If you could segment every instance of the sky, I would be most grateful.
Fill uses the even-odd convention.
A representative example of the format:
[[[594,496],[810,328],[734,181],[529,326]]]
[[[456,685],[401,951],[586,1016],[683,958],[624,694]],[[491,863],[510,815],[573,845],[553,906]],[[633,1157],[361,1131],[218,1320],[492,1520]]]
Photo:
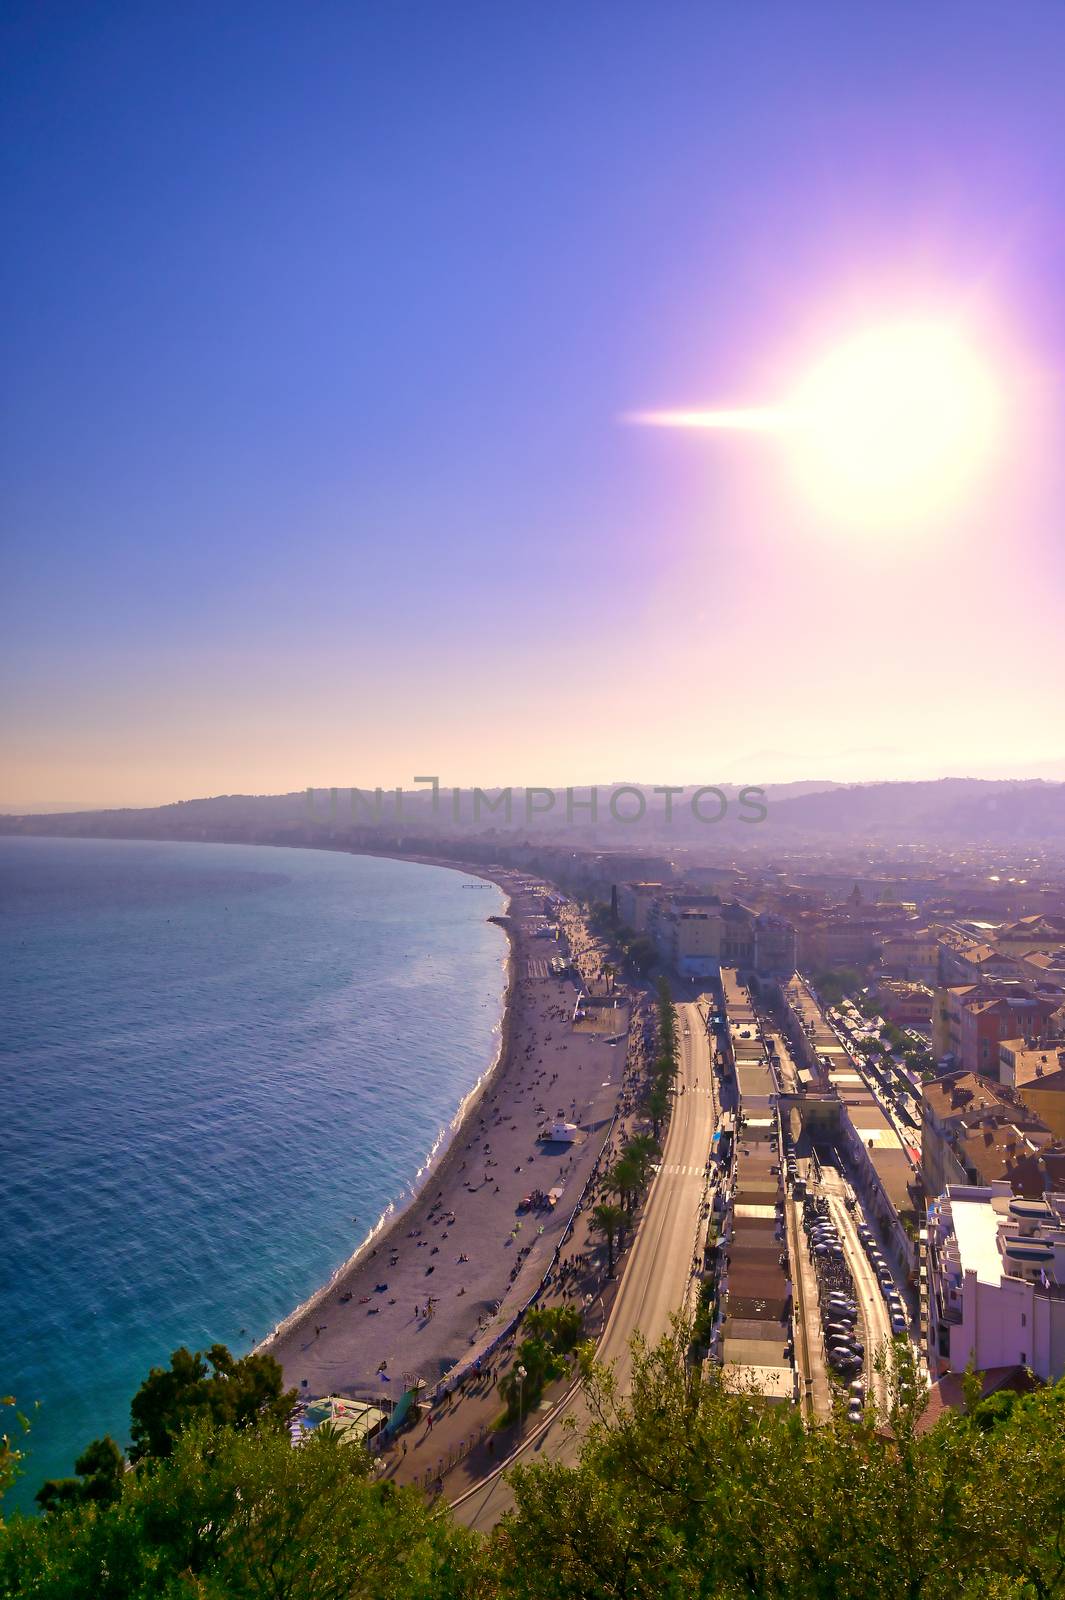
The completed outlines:
[[[1062,536],[1065,231],[1065,9],[1060,4],[590,3],[112,5],[84,8],[10,0],[0,21],[6,85],[0,132],[6,247],[0,259],[1,805],[150,804],[207,794],[399,783],[435,772],[445,784],[851,780],[940,776],[1065,776],[1065,541]],[[624,418],[645,409],[771,405],[853,331],[917,317],[960,324],[995,387],[1000,425],[958,498],[931,514],[872,519],[809,494],[775,434],[639,428]]]

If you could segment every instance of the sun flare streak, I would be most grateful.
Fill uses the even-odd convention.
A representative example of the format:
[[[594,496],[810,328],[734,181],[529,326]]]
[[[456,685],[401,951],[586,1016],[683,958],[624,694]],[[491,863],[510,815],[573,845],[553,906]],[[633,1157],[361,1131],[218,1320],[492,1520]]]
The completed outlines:
[[[781,431],[795,424],[795,418],[784,410],[766,407],[751,407],[708,410],[646,410],[626,413],[622,420],[633,425],[679,429],[767,432]]]
[[[624,422],[655,428],[776,435],[797,489],[833,522],[914,528],[967,497],[997,448],[1004,420],[1002,398],[987,362],[957,327],[949,321],[911,319],[867,328],[835,347],[793,384],[778,405],[703,409],[638,410],[624,414]]]

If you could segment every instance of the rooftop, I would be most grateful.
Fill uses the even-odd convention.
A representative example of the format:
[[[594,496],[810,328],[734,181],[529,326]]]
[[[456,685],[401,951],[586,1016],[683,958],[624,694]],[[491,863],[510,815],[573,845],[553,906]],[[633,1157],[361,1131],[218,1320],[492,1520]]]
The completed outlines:
[[[958,1199],[951,1194],[951,1208],[962,1273],[975,1271],[978,1281],[995,1285],[1001,1281],[1002,1264],[998,1246],[998,1216],[987,1199],[974,1200]]]

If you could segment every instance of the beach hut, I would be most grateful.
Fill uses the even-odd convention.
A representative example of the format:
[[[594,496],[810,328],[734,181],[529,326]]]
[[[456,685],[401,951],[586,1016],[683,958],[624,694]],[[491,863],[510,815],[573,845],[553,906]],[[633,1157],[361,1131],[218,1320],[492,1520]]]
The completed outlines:
[[[573,1143],[578,1140],[580,1133],[579,1127],[573,1123],[562,1121],[555,1121],[540,1136],[543,1141],[549,1143]]]

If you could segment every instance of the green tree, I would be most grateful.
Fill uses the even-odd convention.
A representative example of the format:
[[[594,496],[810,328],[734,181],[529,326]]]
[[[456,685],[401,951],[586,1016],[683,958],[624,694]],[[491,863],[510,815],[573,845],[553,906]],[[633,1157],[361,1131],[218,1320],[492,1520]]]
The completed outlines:
[[[605,1238],[608,1254],[608,1279],[613,1277],[615,1261],[615,1247],[621,1244],[627,1223],[627,1215],[622,1207],[611,1204],[599,1204],[593,1210],[591,1216],[591,1227]]]
[[[553,1307],[534,1307],[526,1313],[523,1324],[528,1336],[545,1340],[555,1352],[564,1354],[573,1349],[579,1341],[583,1323],[582,1312],[575,1304]]]
[[[827,969],[812,974],[812,983],[819,996],[825,1004],[838,1007],[844,998],[858,994],[862,984],[861,974],[855,969],[845,968]]]
[[[261,1424],[284,1428],[298,1399],[294,1390],[284,1391],[281,1365],[271,1356],[259,1353],[236,1359],[223,1344],[215,1344],[204,1354],[190,1352],[183,1347],[173,1352],[169,1368],[153,1367],[131,1402],[131,1459],[136,1462],[147,1456],[168,1457],[178,1436],[195,1421],[203,1420],[238,1429]]]
[[[652,939],[643,934],[637,934],[629,942],[626,949],[627,958],[635,972],[641,976],[646,975],[654,963],[657,955],[656,947]]]
[[[624,1153],[607,1173],[604,1180],[606,1188],[611,1192],[617,1194],[624,1210],[630,1217],[634,1210],[641,1185],[641,1168],[636,1160]]]
[[[0,1535],[0,1594],[51,1600],[270,1600],[345,1600],[354,1596],[396,1600],[413,1595],[432,1600],[456,1600],[490,1594],[477,1540],[448,1521],[433,1519],[418,1493],[373,1480],[368,1456],[360,1447],[340,1442],[328,1429],[319,1429],[297,1450],[284,1434],[272,1430],[215,1428],[201,1421],[179,1437],[169,1458],[147,1460],[125,1478],[117,1501],[76,1505],[58,1514],[38,1519],[16,1518]]]
[[[658,1140],[662,1125],[668,1117],[671,1106],[671,1100],[667,1086],[657,1079],[652,1085],[645,1099],[644,1108],[652,1123],[654,1140]]]
[[[22,1470],[21,1463],[24,1457],[24,1451],[15,1443],[11,1433],[6,1426],[0,1436],[0,1510],[5,1495],[20,1475]],[[25,1417],[15,1409],[16,1403],[13,1397],[0,1395],[0,1409],[11,1411],[15,1427],[23,1434],[27,1433],[29,1425]],[[0,1517],[0,1529],[4,1525]]]
[[[46,1481],[36,1495],[37,1504],[47,1513],[75,1503],[109,1502],[119,1498],[126,1464],[121,1449],[109,1434],[91,1442],[75,1462],[76,1477]]]
[[[661,1153],[657,1140],[646,1134],[641,1134],[633,1137],[623,1148],[623,1156],[632,1162],[639,1175],[640,1187],[646,1187],[653,1166]]]
[[[523,1419],[538,1403],[547,1384],[566,1375],[567,1365],[564,1354],[555,1348],[549,1337],[532,1337],[526,1339],[517,1347],[511,1367],[499,1379],[497,1385],[498,1392],[506,1403],[508,1420]]]
[[[1036,1396],[1022,1428],[1011,1418],[986,1432],[963,1418],[949,1417],[932,1429],[923,1427],[924,1391],[902,1341],[881,1356],[891,1391],[890,1413],[856,1427],[840,1414],[824,1426],[806,1429],[796,1408],[765,1404],[758,1392],[728,1393],[716,1368],[705,1375],[685,1359],[689,1330],[678,1324],[672,1336],[651,1351],[635,1341],[632,1394],[623,1395],[608,1373],[590,1369],[584,1387],[594,1419],[577,1467],[546,1461],[511,1473],[517,1509],[496,1531],[492,1546],[503,1595],[528,1600],[651,1600],[696,1595],[719,1600],[753,1596],[776,1600],[863,1600],[871,1593],[925,1600],[1049,1597],[1063,1592],[1065,1536],[1065,1427],[1053,1393]]]

